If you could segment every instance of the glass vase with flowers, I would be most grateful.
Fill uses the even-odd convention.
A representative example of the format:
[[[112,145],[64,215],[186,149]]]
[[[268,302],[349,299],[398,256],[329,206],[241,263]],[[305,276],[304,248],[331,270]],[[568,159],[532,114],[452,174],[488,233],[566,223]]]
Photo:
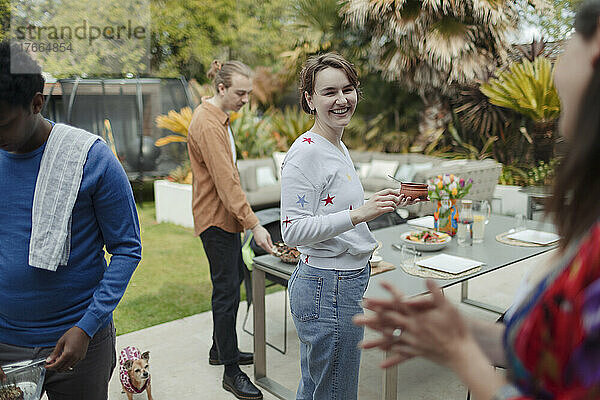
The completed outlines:
[[[436,230],[447,233],[451,235],[455,235],[458,226],[459,216],[457,201],[467,195],[473,184],[473,179],[466,180],[452,174],[443,174],[431,179],[428,182],[429,198],[433,201],[437,201],[437,208],[434,214],[434,226]]]

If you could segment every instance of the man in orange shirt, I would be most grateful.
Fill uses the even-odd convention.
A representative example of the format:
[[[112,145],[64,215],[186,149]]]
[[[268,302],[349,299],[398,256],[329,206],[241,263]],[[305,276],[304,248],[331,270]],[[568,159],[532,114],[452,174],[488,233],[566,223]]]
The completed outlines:
[[[216,95],[203,101],[195,111],[189,128],[188,148],[193,174],[193,210],[195,234],[200,236],[209,262],[212,282],[213,344],[209,354],[209,364],[214,365],[224,365],[223,387],[241,399],[263,399],[262,393],[238,367],[253,363],[253,353],[239,352],[236,329],[236,320],[240,297],[240,285],[243,280],[243,265],[240,234],[243,230],[251,229],[257,244],[271,254],[273,245],[270,235],[253,212],[241,187],[237,169],[235,144],[229,124],[229,112],[238,110],[248,102],[252,87],[252,72],[249,67],[238,61],[230,61],[222,64],[215,60],[207,76],[214,81]]]

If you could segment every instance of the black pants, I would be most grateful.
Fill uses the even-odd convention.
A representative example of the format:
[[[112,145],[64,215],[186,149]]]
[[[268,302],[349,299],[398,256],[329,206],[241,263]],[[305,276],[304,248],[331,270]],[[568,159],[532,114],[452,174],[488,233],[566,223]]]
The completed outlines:
[[[243,265],[240,234],[227,232],[220,228],[212,226],[200,234],[201,239],[209,262],[212,283],[213,287],[212,300],[213,330],[213,347],[217,350],[219,358],[223,364],[236,364],[239,359],[239,353],[236,329],[236,322],[240,299],[240,286],[243,280]]]
[[[90,341],[85,358],[75,365],[74,370],[61,373],[47,369],[44,383],[44,390],[48,396],[49,400],[108,400],[108,384],[116,364],[115,339],[115,329],[112,321],[108,326],[98,331]],[[53,348],[29,348],[9,345],[0,343],[0,365],[24,360],[45,358],[52,352]]]

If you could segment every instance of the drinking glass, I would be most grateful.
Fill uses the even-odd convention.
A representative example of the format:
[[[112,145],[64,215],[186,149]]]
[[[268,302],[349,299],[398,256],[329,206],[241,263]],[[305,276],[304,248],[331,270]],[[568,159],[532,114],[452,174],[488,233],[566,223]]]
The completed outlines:
[[[473,220],[473,204],[472,200],[462,200],[460,209],[459,214],[457,230],[456,236],[457,240],[457,244],[460,246],[466,246],[470,245],[471,233],[471,227]]]
[[[491,207],[487,201],[473,201],[473,216],[472,233],[472,237],[473,243],[482,243],[484,238],[485,232],[485,225],[489,223],[489,220],[491,212]]]
[[[515,215],[515,226],[514,230],[517,232],[522,231],[526,229],[526,220],[524,215],[522,214],[519,214]]]
[[[457,238],[457,244],[462,247],[469,245],[471,223],[470,223],[463,219],[461,217],[458,222],[456,238]]]
[[[406,266],[407,267],[415,267],[416,259],[416,249],[414,245],[407,244],[403,244],[401,250],[401,259],[402,265]]]

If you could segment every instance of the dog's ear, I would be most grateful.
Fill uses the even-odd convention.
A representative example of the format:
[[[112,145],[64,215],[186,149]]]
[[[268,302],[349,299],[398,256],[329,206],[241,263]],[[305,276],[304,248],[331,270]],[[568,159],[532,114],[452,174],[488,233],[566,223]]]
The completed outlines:
[[[131,370],[131,369],[133,365],[133,360],[126,360],[124,364],[125,371],[126,369],[127,371]]]
[[[149,361],[149,351],[144,352],[141,356],[141,358],[147,360],[145,361]]]

